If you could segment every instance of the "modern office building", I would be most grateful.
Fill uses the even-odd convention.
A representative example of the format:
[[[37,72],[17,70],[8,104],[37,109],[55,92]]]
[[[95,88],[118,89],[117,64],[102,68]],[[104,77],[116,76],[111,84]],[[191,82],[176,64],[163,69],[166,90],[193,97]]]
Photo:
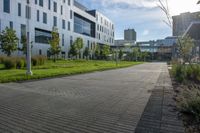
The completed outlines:
[[[200,17],[199,16],[200,12],[193,12],[195,13],[185,12],[187,13],[182,13],[179,15],[171,17],[173,18],[173,36],[182,36],[191,24],[191,23],[200,21]]]
[[[173,16],[173,35],[178,36],[184,36],[188,35],[194,40],[195,46],[193,48],[192,52],[193,58],[191,60],[196,62],[200,62],[200,30],[200,12],[196,12],[192,13],[188,12],[187,13],[183,13],[177,16]],[[175,57],[178,57],[176,50],[176,47],[175,50]]]
[[[4,30],[7,27],[13,28],[16,32],[16,33],[20,41],[23,35],[27,35],[28,32],[30,36],[30,41],[32,45],[32,55],[47,55],[50,46],[48,42],[51,36],[52,27],[57,27],[58,29],[60,40],[60,45],[62,49],[62,55],[67,56],[70,46],[77,37],[83,38],[84,42],[84,46],[93,49],[95,44],[99,44],[101,45],[105,44],[114,45],[114,25],[112,21],[108,18],[99,12],[95,10],[90,10],[75,0],[0,0],[0,31]],[[15,52],[15,54],[20,54],[20,52]],[[19,42],[19,48],[21,45],[19,40]],[[26,3],[29,2],[29,4]]]
[[[127,29],[125,30],[124,31],[124,40],[131,41],[136,41],[136,31],[133,29]]]

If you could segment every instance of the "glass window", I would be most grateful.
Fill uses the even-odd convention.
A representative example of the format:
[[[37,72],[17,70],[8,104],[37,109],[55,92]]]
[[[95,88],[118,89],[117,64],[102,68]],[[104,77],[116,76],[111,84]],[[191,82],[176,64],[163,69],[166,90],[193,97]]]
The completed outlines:
[[[71,27],[69,20],[68,23],[68,28],[69,32],[71,30],[70,26]]]
[[[64,34],[62,34],[62,46],[64,46]]]
[[[63,13],[63,6],[61,6],[61,16]]]
[[[74,32],[86,35],[88,36],[95,37],[95,23],[92,22],[88,20],[87,19],[80,16],[76,14],[75,13],[74,20]]]
[[[39,23],[40,19],[40,14],[38,9],[37,11],[37,20]]]
[[[71,0],[68,0],[68,4],[70,7],[71,3]]]
[[[0,20],[0,33],[1,31],[1,18]]]
[[[53,25],[56,26],[57,26],[57,17],[55,15],[53,18]]]
[[[35,0],[35,4],[37,5],[37,0]]]
[[[43,7],[43,0],[39,0],[39,5]]]
[[[53,5],[54,5],[54,12],[57,12],[57,3],[55,1]]]
[[[40,29],[37,29],[36,27],[35,32],[35,42],[38,43],[49,44],[49,40],[51,40],[51,32],[49,31],[44,30]]]
[[[70,45],[74,44],[73,43],[73,36],[70,36]]]
[[[14,22],[10,21],[10,28],[13,29],[13,23]]]
[[[72,19],[72,14],[73,14],[71,9],[70,12],[70,19]]]
[[[43,23],[47,24],[47,13],[43,12]]]
[[[22,41],[22,40],[25,36],[26,38],[26,25],[22,24],[21,25],[21,43]]]
[[[51,0],[48,0],[48,9],[51,10]]]
[[[21,3],[18,3],[18,16],[21,16]]]
[[[66,27],[65,20],[62,20],[62,28],[65,29]]]
[[[10,13],[10,0],[5,0],[3,1],[4,3],[3,2],[4,12],[9,13]]]
[[[42,55],[42,51],[43,50],[39,49],[39,55]]]
[[[26,7],[26,15],[25,15],[27,19],[31,19],[31,7],[27,6]]]

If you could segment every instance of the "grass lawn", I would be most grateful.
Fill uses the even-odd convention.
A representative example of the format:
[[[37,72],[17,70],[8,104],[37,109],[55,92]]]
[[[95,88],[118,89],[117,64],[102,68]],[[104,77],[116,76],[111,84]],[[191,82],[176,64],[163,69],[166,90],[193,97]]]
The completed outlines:
[[[16,69],[6,70],[2,69],[5,67],[1,64],[0,65],[0,83],[13,82],[18,81],[22,81],[32,79],[39,79],[43,78],[52,77],[63,75],[68,75],[84,73],[96,71],[99,71],[113,69],[131,66],[139,64],[141,64],[141,62],[129,62],[123,61],[119,62],[118,66],[115,65],[117,64],[113,61],[95,61],[77,60],[73,61],[67,60],[68,61],[61,60],[63,61],[58,61],[55,63],[51,62],[53,61],[48,61],[44,64],[46,65],[38,66],[32,68],[33,76],[27,76],[25,75],[26,71],[25,69],[19,69],[21,70]]]

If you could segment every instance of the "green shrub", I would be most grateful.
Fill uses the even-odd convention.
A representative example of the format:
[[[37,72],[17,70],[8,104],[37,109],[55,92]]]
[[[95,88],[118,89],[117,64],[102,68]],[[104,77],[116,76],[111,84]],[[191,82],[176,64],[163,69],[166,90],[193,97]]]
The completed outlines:
[[[22,58],[16,58],[16,68],[19,69],[26,67],[25,66],[25,60]]]
[[[16,68],[16,59],[14,58],[8,57],[10,58],[5,58],[3,63],[6,69],[9,69]]]
[[[172,70],[172,74],[178,82],[182,82],[186,80],[187,76],[186,67],[182,65],[173,65]]]
[[[198,82],[200,81],[200,66],[198,65],[188,65],[186,70],[187,74],[187,79],[190,80]]]

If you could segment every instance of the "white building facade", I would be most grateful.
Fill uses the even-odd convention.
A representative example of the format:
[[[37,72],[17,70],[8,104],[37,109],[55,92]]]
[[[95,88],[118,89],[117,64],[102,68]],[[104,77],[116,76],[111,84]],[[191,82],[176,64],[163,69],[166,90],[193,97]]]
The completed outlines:
[[[29,31],[30,37],[30,41],[32,45],[32,55],[43,55],[47,56],[49,47],[50,47],[48,41],[51,37],[52,27],[57,27],[59,33],[61,50],[61,54],[67,57],[70,46],[76,38],[81,37],[84,41],[84,47],[88,47],[90,50],[94,49],[96,43],[101,45],[105,44],[112,45],[114,44],[114,26],[113,22],[99,12],[95,10],[89,10],[77,1],[73,0],[0,0],[0,32],[7,27],[12,28],[16,31],[17,37],[21,40],[22,35],[27,35],[27,31]],[[18,50],[13,54],[21,54]],[[20,40],[18,46],[21,47]],[[29,25],[27,24],[29,20]],[[26,2],[29,1],[29,4]]]

